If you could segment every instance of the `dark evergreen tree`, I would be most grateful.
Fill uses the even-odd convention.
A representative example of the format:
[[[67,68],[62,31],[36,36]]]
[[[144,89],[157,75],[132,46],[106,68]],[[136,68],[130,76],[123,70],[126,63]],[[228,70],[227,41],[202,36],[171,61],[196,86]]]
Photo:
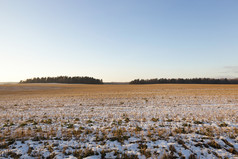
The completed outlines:
[[[96,79],[92,77],[81,77],[77,76],[73,77],[63,76],[59,76],[57,77],[46,77],[38,78],[40,77],[30,79],[22,80],[21,79],[20,83],[60,83],[77,84],[103,84],[103,83],[102,79]]]
[[[170,84],[238,84],[238,79],[226,79],[228,78],[222,79],[204,78],[190,78],[192,79],[185,78],[187,79],[180,78],[176,79],[172,78],[173,79],[167,79],[163,78],[159,79],[155,78],[156,79],[136,79],[130,82],[130,84],[167,84],[165,83]]]

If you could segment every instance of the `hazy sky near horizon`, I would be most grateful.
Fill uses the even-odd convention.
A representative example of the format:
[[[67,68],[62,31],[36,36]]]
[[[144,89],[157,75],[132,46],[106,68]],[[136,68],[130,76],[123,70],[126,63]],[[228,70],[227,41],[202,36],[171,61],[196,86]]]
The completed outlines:
[[[39,0],[0,0],[0,82],[13,81],[19,81],[26,78],[64,75],[71,76],[90,76],[108,81],[128,81],[138,78],[184,78],[205,77],[216,78],[225,77],[232,78],[238,77],[238,0],[151,0],[147,1],[143,0],[117,0]]]

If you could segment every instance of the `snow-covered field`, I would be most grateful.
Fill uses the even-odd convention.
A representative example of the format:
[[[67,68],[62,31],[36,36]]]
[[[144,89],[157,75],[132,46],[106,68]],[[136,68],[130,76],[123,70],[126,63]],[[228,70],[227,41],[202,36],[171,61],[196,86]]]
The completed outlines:
[[[139,85],[135,86],[125,85],[99,85],[97,86],[87,85],[4,85],[0,87],[0,158],[111,158],[187,158],[191,159],[196,158],[238,158],[238,86],[234,85]]]

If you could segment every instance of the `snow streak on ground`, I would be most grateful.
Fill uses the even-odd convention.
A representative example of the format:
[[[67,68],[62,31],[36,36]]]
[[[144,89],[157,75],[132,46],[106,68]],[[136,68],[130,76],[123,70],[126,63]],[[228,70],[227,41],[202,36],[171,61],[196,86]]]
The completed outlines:
[[[144,89],[133,91],[120,91],[114,90],[109,92],[105,91],[99,91],[68,95],[40,96],[33,96],[27,95],[10,98],[5,97],[0,99],[0,158],[86,158],[90,159],[99,158],[190,158],[234,158],[238,157],[238,101],[237,88],[230,90],[226,90],[226,88],[212,89],[207,88],[207,94],[205,88],[197,89],[190,88],[190,90],[181,88],[173,89],[162,89],[158,88],[150,89]]]

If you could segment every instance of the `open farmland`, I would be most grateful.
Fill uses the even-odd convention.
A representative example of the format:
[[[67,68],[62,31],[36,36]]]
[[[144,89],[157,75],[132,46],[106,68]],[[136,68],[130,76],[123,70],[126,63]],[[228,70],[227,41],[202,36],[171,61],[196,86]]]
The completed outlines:
[[[106,158],[187,158],[191,159],[198,158],[234,158],[238,157],[238,85],[184,85],[180,84],[136,85],[84,85],[50,84],[13,84],[11,85],[0,85],[0,158]]]

